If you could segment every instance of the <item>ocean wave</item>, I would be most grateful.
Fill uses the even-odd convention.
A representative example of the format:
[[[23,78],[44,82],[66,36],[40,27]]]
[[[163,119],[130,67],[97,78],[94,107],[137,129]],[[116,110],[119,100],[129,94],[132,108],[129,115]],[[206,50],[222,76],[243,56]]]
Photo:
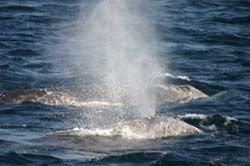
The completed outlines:
[[[2,42],[0,42],[0,48],[3,49],[9,48],[10,47],[6,44]],[[2,18],[3,17],[0,17],[0,21]]]
[[[226,18],[220,17],[213,18],[213,21],[218,22],[230,24],[250,24],[250,16],[241,16],[239,17]]]
[[[156,160],[164,154],[157,152],[131,152],[133,153],[129,153],[118,155],[113,155],[105,157],[98,159],[93,159],[88,163],[95,164],[100,163],[104,164],[109,163],[122,163],[127,162],[125,163],[130,163],[145,164],[152,161]]]
[[[213,165],[209,162],[211,161],[206,161],[193,157],[190,156],[186,154],[180,153],[171,152],[161,156],[158,160],[155,161],[150,165],[155,166],[164,166],[168,165],[187,166],[197,166],[204,165],[202,166]]]
[[[15,50],[8,51],[7,55],[8,53],[8,55],[16,57],[17,56],[21,56],[22,58],[22,56],[26,57],[35,56],[39,55],[39,53],[31,49],[13,49]]]
[[[19,165],[40,165],[55,164],[59,164],[63,161],[61,159],[53,157],[53,156],[37,154],[22,153],[10,152],[8,153],[6,153],[0,156],[0,163],[4,164]]]
[[[27,12],[35,12],[37,11],[36,8],[29,6],[13,5],[8,5],[4,6],[1,6],[0,8],[0,12],[24,12],[22,13]]]
[[[34,16],[30,16],[27,21],[34,23],[48,24],[57,23],[63,22],[63,19],[59,17],[52,17],[46,16],[36,15],[32,15]]]

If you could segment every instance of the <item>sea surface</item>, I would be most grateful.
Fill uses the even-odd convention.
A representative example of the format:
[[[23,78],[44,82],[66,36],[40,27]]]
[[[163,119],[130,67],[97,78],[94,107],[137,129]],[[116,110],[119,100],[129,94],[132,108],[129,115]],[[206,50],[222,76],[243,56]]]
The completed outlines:
[[[200,134],[193,134],[185,136],[171,136],[166,138],[148,139],[128,139],[115,136],[113,137],[76,134],[84,124],[84,111],[101,111],[72,104],[48,104],[40,102],[0,103],[0,166],[17,165],[59,165],[111,165],[142,166],[146,165],[159,166],[207,166],[245,166],[250,165],[250,44],[250,1],[245,0],[146,0],[142,6],[145,11],[144,15],[150,19],[157,32],[159,54],[165,75],[170,83],[174,85],[189,85],[205,93],[208,97],[184,103],[178,103],[170,105],[160,105],[156,110],[158,115],[172,117],[180,119],[202,131]],[[4,94],[18,90],[16,93],[23,93],[30,89],[73,89],[82,85],[92,85],[91,73],[79,72],[79,65],[76,69],[67,63],[63,57],[71,57],[65,49],[70,49],[63,44],[67,42],[67,37],[71,36],[72,30],[80,21],[88,18],[88,14],[81,14],[92,10],[101,0],[0,0],[0,93]],[[93,106],[97,103],[87,103]],[[74,40],[69,37],[68,40]]]

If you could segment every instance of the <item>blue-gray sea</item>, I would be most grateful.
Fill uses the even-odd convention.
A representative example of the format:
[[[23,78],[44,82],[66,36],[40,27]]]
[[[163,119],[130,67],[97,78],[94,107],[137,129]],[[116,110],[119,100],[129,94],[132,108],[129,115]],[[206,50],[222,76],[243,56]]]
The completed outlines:
[[[68,64],[62,57],[70,57],[71,55],[62,51],[61,47],[68,48],[63,44],[67,42],[66,36],[71,36],[72,28],[76,26],[80,16],[83,21],[90,16],[79,13],[90,12],[100,0],[0,0],[0,93],[4,95],[10,92],[15,93],[7,100],[13,103],[2,101],[0,105],[0,166],[14,165],[47,166],[80,165],[111,165],[142,166],[146,165],[159,166],[246,166],[250,165],[250,40],[250,0],[146,0],[142,6],[145,10],[144,15],[149,18],[157,31],[159,52],[162,66],[169,77],[168,81],[174,85],[189,85],[207,94],[208,98],[169,105],[162,105],[157,108],[157,114],[175,117],[182,117],[185,122],[200,129],[203,133],[184,136],[171,136],[171,137],[146,140],[123,139],[118,137],[84,136],[64,133],[63,135],[53,134],[62,131],[66,131],[79,127],[79,123],[84,124],[82,111],[86,108],[76,106],[54,105],[38,102],[16,102],[10,98],[20,93],[24,93],[31,89],[73,89],[82,84],[91,85],[91,79],[87,79],[91,73],[78,72],[70,71],[71,67],[63,65]]]

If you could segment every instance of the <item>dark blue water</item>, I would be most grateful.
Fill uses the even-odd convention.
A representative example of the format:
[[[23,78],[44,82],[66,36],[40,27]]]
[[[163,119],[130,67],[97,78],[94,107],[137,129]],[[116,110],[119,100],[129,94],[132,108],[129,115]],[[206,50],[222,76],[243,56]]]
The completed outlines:
[[[75,107],[56,106],[39,103],[0,103],[0,165],[154,165],[171,165],[175,166],[196,165],[227,166],[238,165],[250,165],[249,157],[250,153],[250,49],[250,2],[246,0],[158,0],[145,1],[147,14],[155,25],[160,39],[159,44],[161,62],[165,68],[165,72],[176,76],[167,80],[173,85],[190,85],[209,95],[206,99],[192,101],[184,104],[166,105],[160,106],[157,111],[159,114],[177,117],[183,116],[184,121],[202,130],[205,133],[186,136],[152,140],[123,140],[118,138],[94,137],[84,137],[73,135],[56,136],[50,133],[67,130],[76,127],[81,118],[81,108]],[[42,88],[74,88],[80,84],[91,84],[91,79],[86,76],[81,76],[70,67],[66,67],[62,57],[66,56],[59,46],[65,42],[65,34],[70,35],[70,30],[76,23],[82,10],[90,10],[99,1],[77,0],[73,1],[67,0],[0,0],[0,93],[7,93],[13,90],[24,90]],[[180,75],[188,77],[189,79],[176,78]]]

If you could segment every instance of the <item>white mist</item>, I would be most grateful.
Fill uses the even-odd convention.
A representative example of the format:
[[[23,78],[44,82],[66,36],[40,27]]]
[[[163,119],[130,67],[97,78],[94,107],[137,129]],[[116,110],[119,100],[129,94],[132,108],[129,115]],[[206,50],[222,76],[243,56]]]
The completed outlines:
[[[155,112],[155,96],[152,85],[153,79],[161,73],[161,68],[157,60],[157,50],[155,46],[157,41],[154,29],[145,15],[144,10],[144,5],[145,1],[141,0],[100,0],[92,9],[86,20],[76,28],[76,33],[80,41],[77,45],[77,49],[80,53],[81,57],[77,57],[77,61],[85,61],[81,63],[88,67],[88,70],[97,83],[98,81],[105,89],[108,93],[108,100],[111,100],[115,102],[122,102],[129,106],[136,106],[135,115],[141,117],[145,117],[154,116]]]

